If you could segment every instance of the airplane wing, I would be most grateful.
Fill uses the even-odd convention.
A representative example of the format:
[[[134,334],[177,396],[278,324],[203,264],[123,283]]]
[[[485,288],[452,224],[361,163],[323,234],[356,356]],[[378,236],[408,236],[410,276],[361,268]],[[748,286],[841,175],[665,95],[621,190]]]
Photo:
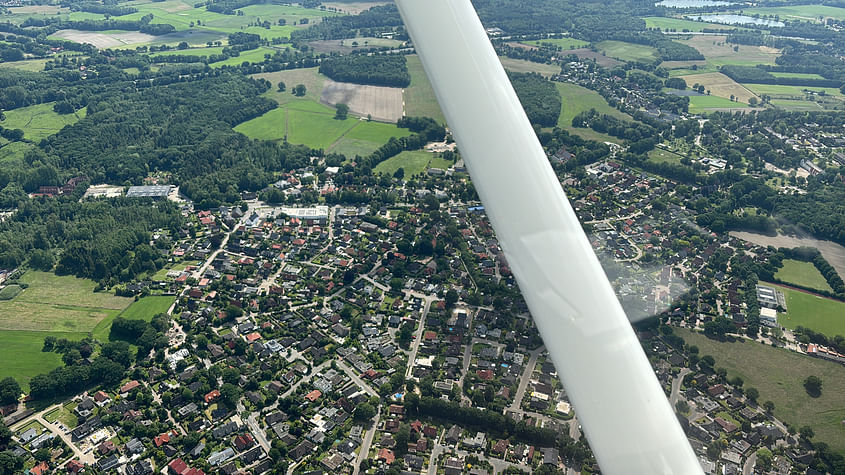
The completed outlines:
[[[603,472],[611,474],[683,474],[703,472],[583,230],[556,177],[476,13],[469,0],[395,0],[407,28],[505,254]]]

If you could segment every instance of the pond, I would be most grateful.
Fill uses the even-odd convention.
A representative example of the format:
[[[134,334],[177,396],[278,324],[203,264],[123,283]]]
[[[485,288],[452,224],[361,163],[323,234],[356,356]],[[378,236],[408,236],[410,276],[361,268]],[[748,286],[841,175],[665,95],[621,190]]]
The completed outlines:
[[[691,15],[687,16],[688,19],[716,23],[735,25],[744,25],[751,24],[759,26],[774,27],[783,27],[786,25],[782,22],[778,21],[752,17],[744,15],[726,14],[707,14],[705,15]]]
[[[669,8],[698,8],[716,6],[732,5],[732,2],[717,0],[663,0],[655,4],[655,6],[661,6]]]

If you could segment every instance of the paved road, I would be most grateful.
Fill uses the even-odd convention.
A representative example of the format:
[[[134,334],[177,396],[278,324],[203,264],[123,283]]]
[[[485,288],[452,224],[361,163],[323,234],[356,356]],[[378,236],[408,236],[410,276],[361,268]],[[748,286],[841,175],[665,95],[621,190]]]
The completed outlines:
[[[751,475],[756,464],[757,454],[754,450],[748,458],[743,466],[743,475]]]
[[[287,397],[291,394],[302,384],[310,381],[313,377],[315,375],[330,365],[331,360],[327,360],[318,366],[313,368],[311,372],[298,381],[293,385],[289,389],[279,396],[279,400]]]
[[[422,310],[419,324],[414,341],[412,343],[405,378],[410,380],[412,373],[414,364],[419,348],[425,328],[425,322],[431,303],[437,298],[434,296],[423,296],[424,306]]]
[[[674,408],[677,401],[678,401],[680,388],[684,377],[692,372],[689,368],[682,368],[677,377],[673,380],[672,384],[672,388],[670,396],[669,401],[673,408]]]
[[[378,393],[367,383],[358,377],[353,370],[348,366],[341,360],[336,360],[337,364],[353,381],[356,384],[372,396],[378,397]]]
[[[515,411],[520,409],[522,400],[528,385],[535,366],[539,356],[545,350],[545,346],[542,346],[531,352],[528,362],[526,365],[517,390],[516,394],[512,403],[509,408]]]
[[[379,406],[377,410],[377,414],[372,423],[372,425],[367,431],[362,442],[361,448],[354,464],[353,475],[359,475],[361,463],[368,457],[370,448],[371,446],[380,421],[381,413],[381,406]]]
[[[271,446],[266,437],[265,431],[261,429],[260,424],[257,419],[258,413],[254,412],[247,418],[246,423],[249,427],[252,433],[256,436],[256,440],[265,452],[265,453],[269,453]]]

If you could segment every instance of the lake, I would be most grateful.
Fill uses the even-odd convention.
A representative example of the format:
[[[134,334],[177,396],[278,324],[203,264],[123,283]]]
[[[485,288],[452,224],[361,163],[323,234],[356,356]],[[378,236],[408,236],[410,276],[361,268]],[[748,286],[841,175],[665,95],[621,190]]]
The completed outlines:
[[[840,277],[845,278],[845,247],[833,242],[806,237],[798,238],[800,237],[782,235],[770,236],[755,233],[731,231],[730,235],[761,246],[773,246],[777,248],[811,247],[818,249],[826,260],[835,268]]]
[[[773,27],[785,27],[784,23],[779,21],[756,18],[744,15],[726,14],[708,14],[704,15],[691,15],[687,16],[688,19],[702,21],[734,25],[739,25],[752,24],[760,26]]]
[[[655,6],[661,6],[669,8],[698,8],[716,6],[732,5],[732,2],[717,0],[663,0],[663,1],[656,3]]]

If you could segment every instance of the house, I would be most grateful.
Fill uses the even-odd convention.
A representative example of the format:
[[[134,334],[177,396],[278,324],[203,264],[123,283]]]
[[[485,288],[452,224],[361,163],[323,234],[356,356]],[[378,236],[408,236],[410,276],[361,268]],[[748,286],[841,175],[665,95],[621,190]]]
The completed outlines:
[[[238,451],[241,452],[253,446],[255,442],[251,434],[247,433],[242,435],[237,436],[234,440],[234,444]]]
[[[183,475],[188,469],[188,464],[180,458],[176,458],[168,464],[168,472],[172,475]]]
[[[49,472],[50,470],[49,466],[46,461],[42,461],[29,470],[29,473],[33,475],[43,475]]]
[[[501,439],[494,445],[491,451],[494,455],[504,456],[509,446],[509,442],[508,439]]]
[[[158,448],[167,443],[169,443],[171,435],[169,431],[164,433],[160,434],[153,439],[154,445]]]
[[[126,394],[139,387],[140,383],[136,380],[132,380],[122,386],[121,387],[119,391],[120,394]]]
[[[452,425],[447,432],[444,439],[448,444],[452,445],[457,444],[460,439],[461,433],[462,432],[461,428],[456,425]]]
[[[393,451],[389,449],[385,448],[381,448],[378,452],[377,456],[377,460],[384,460],[387,465],[392,464],[395,460],[395,455]]]
[[[212,402],[219,398],[220,394],[219,390],[216,389],[211,391],[204,396],[204,400],[207,404]]]
[[[322,394],[321,391],[314,389],[316,390],[313,390],[307,394],[306,393],[305,399],[312,403],[316,401]]]

